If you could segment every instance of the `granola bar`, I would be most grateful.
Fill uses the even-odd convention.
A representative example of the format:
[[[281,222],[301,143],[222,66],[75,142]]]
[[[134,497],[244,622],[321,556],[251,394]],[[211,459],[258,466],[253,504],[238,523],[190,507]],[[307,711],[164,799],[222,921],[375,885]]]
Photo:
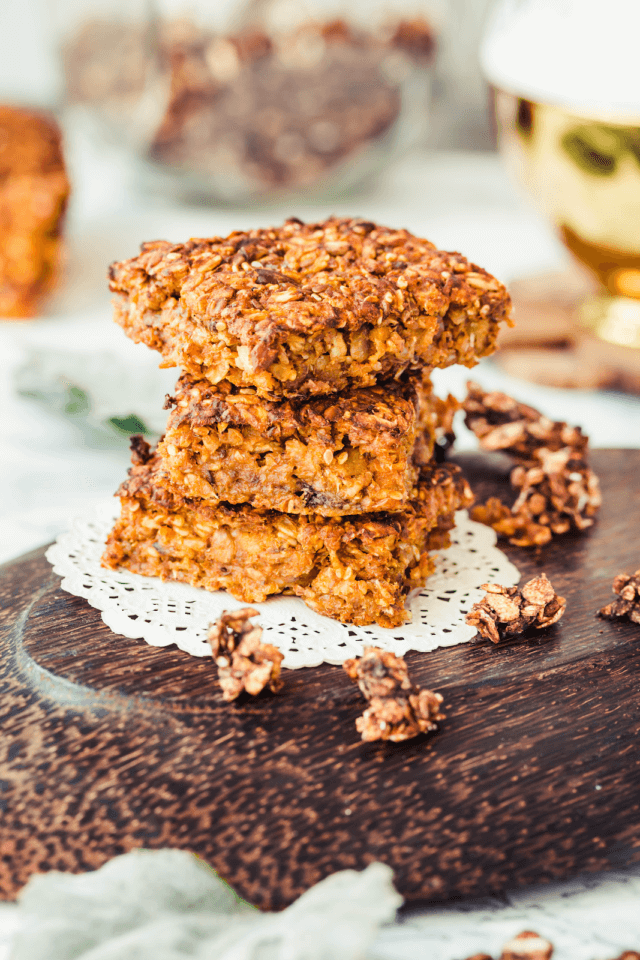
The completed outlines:
[[[420,465],[428,462],[433,452],[440,412],[448,422],[446,402],[434,399],[429,380],[362,389],[337,397],[318,397],[299,407],[288,401],[277,403],[260,398],[254,388],[236,388],[226,380],[216,386],[185,375],[178,380],[174,397],[167,397],[167,405],[173,405],[165,435],[157,450],[163,469],[158,481],[174,494],[216,502],[247,503],[259,509],[272,509],[293,514],[319,513],[327,517],[378,511],[398,511],[414,496]]]
[[[0,317],[25,318],[35,314],[42,298],[53,287],[61,256],[61,233],[69,191],[69,185],[63,162],[60,131],[53,119],[42,113],[0,105]]]
[[[356,720],[356,728],[364,741],[385,740],[400,742],[437,729],[437,721],[445,719],[445,715],[441,712],[443,697],[439,694],[412,685],[404,659],[378,647],[366,647],[362,658],[345,660],[343,668],[351,679],[356,682],[369,704],[363,715]]]
[[[336,519],[289,515],[273,511],[258,511],[248,505],[213,504],[176,497],[158,485],[156,478],[161,463],[144,442],[139,441],[128,480],[120,487],[121,515],[108,539],[102,564],[113,569],[123,567],[138,574],[182,581],[213,591],[223,589],[244,602],[259,602],[276,593],[295,594],[320,613],[345,622],[396,627],[407,621],[404,600],[410,589],[422,586],[434,567],[427,551],[448,545],[448,531],[454,524],[454,511],[469,504],[472,495],[457,466],[436,465],[422,473],[415,498],[398,514],[381,513]]]
[[[205,378],[215,384],[226,378],[239,387],[254,387],[260,396],[273,399],[300,398],[371,386],[407,372],[460,363],[470,366],[494,350],[500,321],[510,322],[510,299],[503,285],[459,254],[445,252],[403,230],[392,230],[361,220],[331,218],[322,223],[305,224],[293,217],[279,228],[234,232],[226,238],[194,239],[180,245],[161,241],[143,244],[139,257],[111,265],[110,286],[115,295],[115,319],[132,339],[161,352],[165,366],[179,365],[196,379]]]

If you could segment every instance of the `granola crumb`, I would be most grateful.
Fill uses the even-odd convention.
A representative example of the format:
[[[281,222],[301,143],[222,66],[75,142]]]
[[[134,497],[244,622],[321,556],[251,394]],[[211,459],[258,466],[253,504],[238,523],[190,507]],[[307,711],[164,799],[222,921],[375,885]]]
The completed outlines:
[[[208,638],[219,673],[219,680],[224,700],[233,701],[244,691],[253,696],[259,695],[267,686],[272,692],[279,692],[284,682],[279,678],[283,655],[275,645],[261,643],[262,627],[249,621],[259,613],[255,609],[247,607],[234,611],[226,612],[211,626]]]
[[[602,502],[599,480],[587,464],[588,440],[579,427],[570,427],[566,423],[551,421],[535,410],[500,392],[484,392],[476,383],[468,382],[468,397],[464,400],[465,422],[478,438],[482,449],[489,451],[501,451],[512,456],[517,462],[510,475],[511,486],[519,493],[515,502],[510,508],[495,496],[471,510],[472,519],[490,526],[514,545],[540,547],[556,536],[589,528]]]
[[[143,434],[135,434],[130,437],[131,462],[135,465],[144,465],[150,461],[152,457],[151,445],[144,439]]]
[[[620,574],[613,579],[612,592],[617,595],[616,599],[598,611],[598,616],[607,619],[627,619],[640,625],[640,569],[632,575]]]
[[[453,424],[456,413],[462,409],[462,404],[450,393],[446,399],[434,397],[436,426],[435,431],[436,443],[434,453],[437,459],[445,460],[447,454],[455,442],[456,438]]]
[[[523,931],[504,944],[500,960],[550,960],[553,952],[553,944],[533,931]]]
[[[468,624],[475,627],[481,636],[496,644],[527,633],[534,629],[544,629],[557,622],[563,616],[566,606],[566,599],[557,595],[547,576],[543,573],[529,581],[520,589],[516,587],[506,587],[496,584],[483,584],[481,588],[486,591],[485,597],[473,606],[465,618]]]
[[[364,741],[387,740],[398,742],[410,739],[422,733],[437,730],[437,721],[446,718],[440,709],[443,699],[441,695],[412,685],[404,659],[377,647],[366,647],[362,658],[345,660],[343,668],[351,679],[356,682],[370,705],[356,721],[356,728]]]

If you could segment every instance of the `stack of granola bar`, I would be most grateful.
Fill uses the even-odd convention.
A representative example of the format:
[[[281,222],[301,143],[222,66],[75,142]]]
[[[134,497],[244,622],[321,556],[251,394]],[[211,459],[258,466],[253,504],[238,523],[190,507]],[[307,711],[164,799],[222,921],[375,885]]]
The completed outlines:
[[[456,466],[436,463],[433,456],[438,429],[445,430],[450,408],[432,394],[430,368],[459,363],[471,366],[494,349],[499,323],[509,317],[510,300],[502,284],[458,254],[445,252],[403,230],[393,230],[355,219],[331,219],[314,225],[290,218],[282,227],[178,244],[156,242],[143,245],[140,256],[111,267],[111,287],[116,295],[116,320],[131,338],[160,351],[166,364],[183,368],[172,397],[166,433],[154,451],[139,437],[133,445],[133,468],[119,492],[123,512],[108,540],[104,565],[225,591],[244,601],[259,602],[274,593],[296,594],[317,611],[344,622],[395,627],[406,621],[404,599],[434,570],[429,551],[446,545],[456,510],[470,503],[469,489]]]

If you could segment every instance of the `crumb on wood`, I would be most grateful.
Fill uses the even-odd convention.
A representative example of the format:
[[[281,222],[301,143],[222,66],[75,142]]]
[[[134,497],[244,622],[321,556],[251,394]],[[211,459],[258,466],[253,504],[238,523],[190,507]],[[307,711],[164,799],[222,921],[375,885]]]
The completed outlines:
[[[598,611],[598,616],[609,620],[626,619],[640,625],[640,569],[633,574],[620,574],[615,577],[612,586],[613,593],[617,595],[616,599]]]
[[[273,692],[277,692],[283,687],[280,672],[283,655],[274,645],[261,643],[262,629],[259,625],[250,622],[259,613],[253,608],[244,608],[234,611],[226,612],[211,626],[208,638],[219,673],[219,680],[225,701],[234,701],[243,691],[255,697],[267,687]]]
[[[545,573],[528,581],[521,589],[514,587],[507,587],[497,584],[483,584],[481,588],[486,591],[485,596],[475,604],[466,616],[466,622],[477,629],[480,636],[496,644],[533,631],[546,628],[557,622],[563,616],[566,606],[566,599],[557,595]]]
[[[344,661],[343,667],[351,679],[356,682],[369,704],[363,715],[356,720],[356,727],[364,741],[387,740],[398,742],[410,739],[422,733],[437,729],[437,722],[446,716],[441,712],[442,695],[412,685],[404,659],[380,648],[366,647],[362,658]]]

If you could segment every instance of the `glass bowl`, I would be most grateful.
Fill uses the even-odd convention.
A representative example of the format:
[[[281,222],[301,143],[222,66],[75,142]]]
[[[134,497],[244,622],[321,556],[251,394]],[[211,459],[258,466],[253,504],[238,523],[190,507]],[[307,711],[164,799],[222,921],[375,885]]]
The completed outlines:
[[[68,17],[61,31],[67,102],[90,112],[103,127],[131,150],[149,183],[183,198],[238,204],[300,196],[321,197],[348,189],[420,140],[427,124],[434,43],[431,27],[415,7],[394,10],[347,2],[334,11],[329,4],[276,0],[183,7],[173,2],[168,12],[134,0],[130,3],[84,4],[81,19]]]

